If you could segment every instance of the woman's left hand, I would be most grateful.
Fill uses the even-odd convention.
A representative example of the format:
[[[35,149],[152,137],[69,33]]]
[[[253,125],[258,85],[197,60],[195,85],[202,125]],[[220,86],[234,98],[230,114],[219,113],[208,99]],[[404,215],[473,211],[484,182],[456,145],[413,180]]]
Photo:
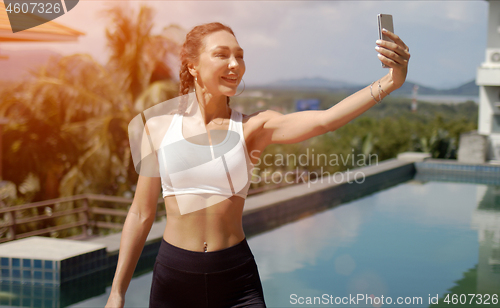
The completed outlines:
[[[393,33],[389,31],[384,29],[384,34],[394,41],[394,42],[387,41],[383,40],[377,40],[377,45],[376,49],[379,53],[378,56],[381,62],[391,68],[389,73],[392,78],[393,83],[394,87],[398,88],[402,86],[406,79],[408,67],[408,63],[410,58],[409,48],[405,44],[399,37]]]

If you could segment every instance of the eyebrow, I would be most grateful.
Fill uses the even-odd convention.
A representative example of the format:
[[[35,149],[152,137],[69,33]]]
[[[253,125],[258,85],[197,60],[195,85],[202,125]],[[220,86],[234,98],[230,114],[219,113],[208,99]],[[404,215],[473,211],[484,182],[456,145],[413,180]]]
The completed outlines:
[[[222,49],[229,50],[231,49],[227,46],[215,46],[212,50],[212,51],[218,49]],[[244,50],[240,47],[239,47],[235,49],[237,50],[235,51],[239,51],[244,52]]]

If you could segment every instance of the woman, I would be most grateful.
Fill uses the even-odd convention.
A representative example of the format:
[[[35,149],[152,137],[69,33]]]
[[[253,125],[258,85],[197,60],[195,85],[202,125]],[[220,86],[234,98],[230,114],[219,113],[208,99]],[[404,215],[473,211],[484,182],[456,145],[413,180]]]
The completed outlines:
[[[182,212],[182,206],[161,178],[140,175],[134,199],[126,219],[121,238],[119,259],[108,302],[106,307],[124,307],[124,297],[147,236],[155,218],[157,199],[162,186],[167,214],[167,220],[162,242],[153,273],[150,301],[150,307],[265,307],[261,283],[256,265],[246,240],[242,225],[242,214],[248,185],[236,193],[232,186],[233,195],[213,204]],[[196,27],[188,33],[181,53],[180,94],[194,93],[204,124],[207,131],[221,129],[229,132],[230,128],[241,134],[247,154],[251,154],[251,164],[257,163],[260,154],[271,143],[296,143],[339,128],[369,109],[405,82],[410,55],[408,48],[399,37],[389,31],[384,33],[395,42],[376,41],[379,60],[390,67],[389,73],[377,81],[350,96],[327,110],[297,112],[284,115],[278,112],[269,110],[243,115],[229,108],[229,98],[235,94],[245,72],[243,52],[230,28],[219,23],[211,23]],[[192,179],[195,186],[205,181],[210,184],[212,174],[207,174],[200,179]],[[187,126],[180,124],[181,138]],[[211,145],[218,145],[210,140]]]

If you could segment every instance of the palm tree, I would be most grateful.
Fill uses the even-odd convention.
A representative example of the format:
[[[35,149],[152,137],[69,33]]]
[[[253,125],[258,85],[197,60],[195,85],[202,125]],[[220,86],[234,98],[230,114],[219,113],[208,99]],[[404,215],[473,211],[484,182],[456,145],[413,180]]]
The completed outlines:
[[[4,134],[6,171],[5,178],[19,184],[23,182],[30,172],[36,173],[40,181],[40,191],[30,201],[42,200],[87,192],[112,195],[121,195],[128,191],[137,180],[137,175],[130,161],[130,151],[128,141],[128,123],[138,112],[177,94],[177,83],[171,80],[172,72],[165,58],[174,57],[180,46],[176,40],[167,38],[165,34],[183,32],[178,26],[166,27],[161,35],[151,35],[151,9],[142,6],[136,21],[118,8],[110,10],[116,35],[111,35],[111,30],[107,29],[108,44],[112,51],[108,65],[102,66],[88,55],[78,54],[52,60],[39,70],[32,72],[36,79],[5,89],[0,97],[0,115],[13,119]]]
[[[141,96],[141,102],[136,111],[142,111],[145,106],[144,101],[148,95],[143,94],[148,91],[148,87],[153,86],[152,93],[164,92],[163,97],[153,95],[149,101],[154,104],[162,101],[153,101],[153,99],[166,99],[174,97],[178,93],[171,67],[166,63],[179,55],[180,47],[179,37],[185,36],[184,30],[178,26],[172,25],[163,29],[163,33],[158,35],[151,35],[153,24],[153,9],[142,5],[136,18],[133,14],[133,10],[128,7],[116,6],[103,11],[112,21],[110,27],[106,29],[107,45],[110,50],[110,56],[108,62],[108,68],[119,76],[120,84],[132,95],[132,101],[136,102]]]
[[[39,193],[31,196],[32,200],[24,198],[26,202],[56,198],[60,196],[71,195],[93,190],[90,184],[101,184],[105,177],[102,172],[116,173],[116,164],[109,163],[111,156],[101,155],[112,150],[114,154],[120,152],[115,146],[121,144],[115,140],[127,140],[127,135],[121,136],[110,129],[114,115],[126,114],[132,104],[113,81],[113,76],[108,73],[106,69],[87,55],[73,55],[49,61],[46,65],[37,71],[32,72],[36,78],[5,90],[1,95],[0,114],[9,117],[11,120],[4,133],[7,152],[5,156],[6,164],[6,178],[21,184],[30,173],[35,173],[40,183]],[[79,170],[78,177],[80,181],[67,182],[68,174],[74,174],[75,169]],[[107,167],[88,163],[90,158],[100,158]],[[71,208],[74,204],[63,204],[54,208],[55,211]],[[59,224],[61,219],[49,223]],[[28,215],[38,213],[24,213]]]

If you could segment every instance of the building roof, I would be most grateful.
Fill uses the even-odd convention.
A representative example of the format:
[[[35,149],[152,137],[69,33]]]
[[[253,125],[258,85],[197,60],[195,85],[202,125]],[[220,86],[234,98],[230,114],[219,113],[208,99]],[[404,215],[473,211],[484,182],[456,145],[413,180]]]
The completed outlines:
[[[85,33],[76,30],[62,25],[53,21],[48,21],[35,27],[24,30],[19,32],[13,33],[8,15],[4,3],[0,1],[0,42],[24,42],[44,41],[48,42],[63,41],[77,41],[78,37],[85,34]],[[33,14],[27,14],[21,18],[26,18],[26,22],[32,24],[34,19],[43,19],[43,18]]]

